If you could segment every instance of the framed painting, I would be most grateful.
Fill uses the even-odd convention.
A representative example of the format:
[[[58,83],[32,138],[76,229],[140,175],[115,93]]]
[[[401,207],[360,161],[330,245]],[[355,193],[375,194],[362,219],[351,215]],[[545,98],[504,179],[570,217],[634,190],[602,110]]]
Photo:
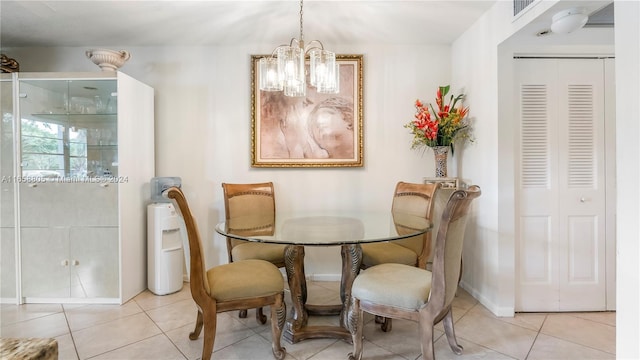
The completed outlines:
[[[340,66],[340,91],[335,94],[318,94],[313,86],[307,84],[306,97],[287,97],[280,91],[260,91],[258,82],[259,76],[258,60],[266,55],[252,55],[252,121],[251,138],[253,167],[363,167],[363,55],[336,55],[336,59]]]

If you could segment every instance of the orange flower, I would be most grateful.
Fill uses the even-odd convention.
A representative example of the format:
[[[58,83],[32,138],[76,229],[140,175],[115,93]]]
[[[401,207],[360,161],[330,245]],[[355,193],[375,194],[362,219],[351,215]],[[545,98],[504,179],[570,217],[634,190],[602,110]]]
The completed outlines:
[[[445,98],[449,91],[450,85],[439,87],[436,94],[436,99],[437,112],[431,104],[425,105],[418,98],[415,102],[416,113],[413,121],[404,126],[410,129],[414,137],[412,144],[412,148],[426,146],[430,147],[435,146],[451,146],[453,151],[453,143],[458,139],[469,139],[470,126],[468,120],[469,107],[456,106],[458,102],[463,99],[464,95],[455,96],[451,95],[447,103],[445,103]]]

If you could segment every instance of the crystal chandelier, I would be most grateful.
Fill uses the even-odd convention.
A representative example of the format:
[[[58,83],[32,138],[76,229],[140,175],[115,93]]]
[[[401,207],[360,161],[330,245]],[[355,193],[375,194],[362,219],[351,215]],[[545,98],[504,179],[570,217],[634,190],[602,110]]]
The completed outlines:
[[[336,53],[325,50],[322,43],[318,40],[312,40],[305,47],[303,31],[303,0],[300,0],[300,39],[292,38],[289,45],[281,45],[275,48],[270,57],[264,57],[259,60],[259,89],[266,91],[283,91],[285,96],[295,97],[306,96],[307,81],[305,67],[305,58],[309,56],[309,82],[320,93],[339,93],[339,65],[336,61]]]

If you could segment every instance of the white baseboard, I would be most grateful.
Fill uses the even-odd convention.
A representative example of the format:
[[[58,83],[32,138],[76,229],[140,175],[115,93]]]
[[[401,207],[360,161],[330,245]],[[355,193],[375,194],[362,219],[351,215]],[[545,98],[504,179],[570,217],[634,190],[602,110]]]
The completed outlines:
[[[465,282],[461,280],[460,286],[468,292],[472,296],[476,299],[491,312],[496,316],[501,317],[514,317],[515,313],[515,309],[512,307],[501,307],[494,303],[484,296],[478,291],[474,289]]]

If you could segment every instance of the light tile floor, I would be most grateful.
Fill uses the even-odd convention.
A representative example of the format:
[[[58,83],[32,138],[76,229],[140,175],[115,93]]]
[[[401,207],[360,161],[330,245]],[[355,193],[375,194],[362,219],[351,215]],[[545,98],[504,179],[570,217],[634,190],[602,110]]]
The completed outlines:
[[[189,340],[188,335],[195,323],[196,308],[190,296],[189,288],[185,286],[180,292],[164,296],[156,296],[147,290],[123,305],[81,305],[53,304],[1,305],[1,337],[52,337],[58,340],[60,359],[114,359],[197,359],[201,356],[202,336],[196,341]],[[455,329],[459,343],[464,347],[463,355],[457,356],[449,348],[440,323],[436,329],[436,359],[615,359],[615,312],[579,313],[535,313],[517,314],[512,318],[496,317],[461,288],[454,302]],[[238,319],[237,312],[218,314],[218,328],[213,355],[213,359],[273,359],[270,348],[270,326],[256,324],[253,310],[247,319]],[[395,319],[391,333],[384,333],[372,321],[372,317],[367,315],[365,328],[364,359],[421,360],[417,323]],[[314,339],[291,344],[283,340],[288,360],[325,360],[346,359],[352,347],[344,341],[330,339]],[[338,282],[313,282],[308,284],[309,303],[326,304],[339,302]],[[309,319],[314,324],[337,323],[337,317],[319,317]]]

